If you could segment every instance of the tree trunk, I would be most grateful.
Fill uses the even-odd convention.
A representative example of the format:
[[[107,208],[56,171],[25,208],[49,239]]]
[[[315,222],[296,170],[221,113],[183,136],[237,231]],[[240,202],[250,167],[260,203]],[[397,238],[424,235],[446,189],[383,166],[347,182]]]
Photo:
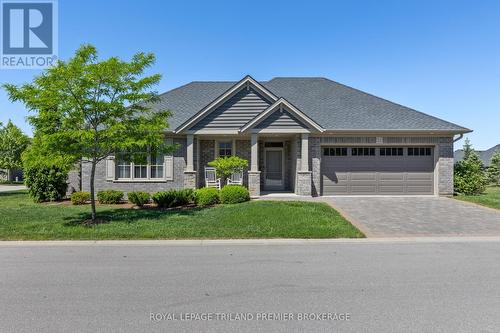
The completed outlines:
[[[95,195],[95,185],[94,187],[95,180],[95,176],[96,162],[94,159],[92,162],[90,180],[91,208],[91,212],[92,210],[91,216],[92,222],[95,222],[96,218],[96,214]]]

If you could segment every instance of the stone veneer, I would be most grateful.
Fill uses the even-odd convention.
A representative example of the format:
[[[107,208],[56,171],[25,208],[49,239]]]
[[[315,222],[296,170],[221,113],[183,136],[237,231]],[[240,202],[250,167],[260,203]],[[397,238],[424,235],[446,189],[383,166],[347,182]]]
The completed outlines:
[[[195,140],[194,167],[200,169],[196,172],[185,172],[186,160],[186,138],[177,138],[173,141],[181,147],[174,154],[174,179],[170,181],[131,182],[123,181],[106,181],[105,161],[100,162],[96,169],[96,191],[107,189],[121,190],[125,192],[134,191],[146,191],[151,193],[170,189],[204,187],[204,167],[215,157],[214,140],[200,140],[200,162],[197,161],[197,145]],[[285,159],[288,164],[285,169],[285,182],[291,189],[294,178],[291,174],[292,170],[297,170],[295,183],[296,183],[295,193],[300,195],[315,196],[321,195],[321,143],[330,144],[374,144],[379,139],[372,137],[311,137],[309,139],[309,163],[310,171],[300,172],[301,158],[301,141],[298,136],[295,142],[296,150],[295,160],[293,156],[290,142],[285,142]],[[453,137],[382,137],[380,143],[381,145],[402,144],[411,144],[434,145],[436,157],[436,171],[435,178],[438,195],[453,195]],[[244,184],[248,186],[252,196],[260,196],[263,172],[249,172],[245,169],[244,176]],[[251,152],[249,140],[236,140],[236,155],[250,161]],[[82,191],[89,191],[90,163],[83,163],[81,170]],[[259,139],[259,170],[263,168],[263,141]],[[291,167],[291,163],[295,163],[295,167]],[[71,184],[78,182],[71,180]]]

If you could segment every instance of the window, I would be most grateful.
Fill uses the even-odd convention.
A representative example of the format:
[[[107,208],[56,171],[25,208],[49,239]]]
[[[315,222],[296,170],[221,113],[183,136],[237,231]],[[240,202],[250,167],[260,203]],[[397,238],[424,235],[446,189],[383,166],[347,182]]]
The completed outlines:
[[[225,157],[232,156],[232,142],[230,141],[226,141],[222,142],[218,142],[218,156],[221,157]]]
[[[347,148],[345,147],[326,147],[324,148],[323,149],[323,155],[326,156],[347,156]]]
[[[371,147],[356,147],[352,148],[352,156],[375,156],[375,148]]]
[[[429,147],[409,147],[408,150],[408,156],[431,156],[432,152],[431,148]]]
[[[150,177],[153,178],[163,178],[164,172],[164,155],[156,152],[152,152],[151,155],[151,160],[150,158],[151,164],[150,166],[151,170]]]
[[[403,148],[401,147],[381,147],[380,150],[380,156],[403,156]]]
[[[269,148],[279,148],[283,147],[283,142],[274,142],[270,141],[272,142],[265,142],[264,147]]]
[[[132,154],[128,153],[118,153],[116,156],[116,179],[159,179],[164,178],[164,155],[153,151],[151,152],[141,152]]]

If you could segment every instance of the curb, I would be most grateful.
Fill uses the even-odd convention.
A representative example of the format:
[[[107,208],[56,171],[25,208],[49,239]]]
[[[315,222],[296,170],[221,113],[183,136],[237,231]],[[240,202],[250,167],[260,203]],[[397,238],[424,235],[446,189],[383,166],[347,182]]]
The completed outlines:
[[[154,246],[193,246],[234,245],[314,245],[341,244],[379,244],[402,243],[454,243],[477,242],[500,242],[500,236],[480,236],[476,237],[462,236],[464,237],[457,236],[453,237],[410,237],[388,238],[357,238],[349,239],[345,238],[333,239],[241,239],[211,240],[143,240],[84,240],[38,241],[0,241],[0,247],[21,247],[54,246]]]

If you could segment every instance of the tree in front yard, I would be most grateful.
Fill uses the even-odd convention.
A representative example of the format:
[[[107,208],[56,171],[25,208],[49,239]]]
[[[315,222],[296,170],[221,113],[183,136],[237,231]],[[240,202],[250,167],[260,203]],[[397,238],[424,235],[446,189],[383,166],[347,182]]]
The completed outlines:
[[[95,194],[94,184],[96,165],[110,155],[117,151],[135,151],[148,146],[156,149],[169,150],[164,144],[163,132],[168,126],[167,120],[169,115],[168,111],[154,112],[150,107],[158,98],[156,93],[150,89],[160,81],[161,76],[157,74],[146,76],[144,72],[155,62],[154,54],[138,53],[128,62],[115,57],[99,61],[96,48],[91,45],[83,45],[78,49],[73,57],[67,61],[58,61],[56,65],[46,70],[40,75],[34,78],[31,83],[18,86],[7,84],[3,85],[12,101],[22,101],[33,114],[28,118],[41,142],[54,152],[72,158],[74,163],[79,159],[91,164],[90,182],[92,222],[96,222]]]
[[[237,173],[242,169],[248,166],[248,161],[237,156],[229,156],[227,157],[220,157],[208,163],[208,165],[216,169],[217,176],[221,178],[224,185],[225,179],[229,178],[233,173]]]
[[[471,147],[470,143],[467,139],[464,146],[464,159],[456,163],[454,169],[454,188],[455,192],[466,195],[476,195],[484,192],[487,184],[487,178],[483,169],[483,165],[479,157]],[[465,152],[467,149],[467,157],[465,157]]]
[[[470,142],[469,138],[466,138],[464,142],[463,149],[463,158],[464,160],[469,158],[472,153],[474,153],[474,150],[471,143]]]
[[[13,169],[22,169],[22,164],[21,155],[30,143],[29,137],[23,133],[21,129],[14,124],[9,119],[7,125],[3,126],[0,122],[0,169],[7,169],[8,174]],[[10,181],[10,174],[6,177]]]
[[[490,166],[488,168],[487,173],[490,183],[492,183],[499,187],[500,183],[500,149],[493,154],[493,155],[490,162]]]

